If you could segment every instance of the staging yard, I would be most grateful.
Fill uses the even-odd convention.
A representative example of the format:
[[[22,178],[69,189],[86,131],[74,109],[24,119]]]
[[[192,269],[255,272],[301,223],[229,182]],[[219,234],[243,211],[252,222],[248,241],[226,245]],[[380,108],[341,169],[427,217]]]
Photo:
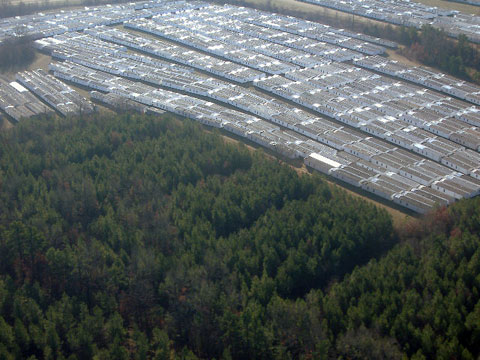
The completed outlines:
[[[424,25],[431,25],[438,29],[442,29],[448,35],[456,38],[462,34],[466,36],[473,42],[480,43],[480,18],[473,14],[468,14],[453,10],[434,6],[430,6],[408,0],[398,0],[394,1],[384,0],[299,0],[306,3],[317,5],[360,16],[397,25],[412,26],[420,29]],[[478,1],[456,0],[459,2],[463,2],[479,6]]]
[[[41,70],[18,73],[15,82],[0,80],[0,107],[6,115],[18,122],[23,118],[54,111],[62,115],[95,111],[92,102],[82,97],[73,87],[89,88],[91,100],[122,109],[129,108],[154,114],[168,111],[238,135],[291,159],[300,158],[311,168],[416,212],[423,213],[456,200],[480,194],[480,107],[480,87],[422,67],[409,67],[382,56],[387,47],[394,48],[395,43],[296,18],[228,5],[220,6],[204,2],[151,1],[39,14],[0,21],[0,39],[27,33],[36,38],[36,49],[53,57],[47,74]]]

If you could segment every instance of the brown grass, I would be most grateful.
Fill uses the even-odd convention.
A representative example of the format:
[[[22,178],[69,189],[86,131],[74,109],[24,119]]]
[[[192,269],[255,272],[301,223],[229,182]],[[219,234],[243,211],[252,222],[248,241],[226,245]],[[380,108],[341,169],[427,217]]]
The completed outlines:
[[[48,65],[51,61],[51,57],[37,51],[35,53],[35,58],[33,62],[25,68],[14,68],[4,73],[1,75],[12,81],[14,81],[17,73],[26,70],[33,70],[42,69],[46,71],[48,71]]]
[[[9,129],[13,128],[14,125],[5,117],[4,117],[0,119],[0,131],[5,131]]]
[[[386,53],[390,59],[395,60],[410,66],[418,66],[427,67],[421,63],[420,62],[413,59],[410,59],[401,54],[400,54],[399,50],[389,49],[387,49]]]
[[[27,70],[33,70],[42,69],[46,71],[48,70],[48,65],[52,62],[52,58],[50,56],[37,51],[36,56],[34,62],[27,67]]]

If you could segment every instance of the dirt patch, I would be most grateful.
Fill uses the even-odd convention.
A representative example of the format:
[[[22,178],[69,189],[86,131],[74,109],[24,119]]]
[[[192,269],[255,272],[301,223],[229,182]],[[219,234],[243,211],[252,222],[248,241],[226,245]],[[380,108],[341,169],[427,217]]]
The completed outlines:
[[[37,51],[35,53],[35,58],[33,62],[25,68],[26,67],[20,68],[14,68],[4,73],[2,73],[2,75],[11,81],[14,81],[17,73],[20,72],[27,70],[33,70],[42,69],[46,71],[48,71],[48,66],[52,60],[50,56],[47,55]]]
[[[5,117],[1,118],[0,119],[0,131],[4,131],[12,128],[15,126]]]
[[[27,70],[33,70],[42,69],[46,71],[48,70],[48,65],[52,62],[52,58],[50,56],[43,53],[36,51],[36,56],[34,62],[27,67]]]
[[[419,66],[426,67],[426,66],[416,60],[410,59],[399,53],[399,50],[387,49],[386,53],[390,59],[395,60],[407,65],[412,66]]]

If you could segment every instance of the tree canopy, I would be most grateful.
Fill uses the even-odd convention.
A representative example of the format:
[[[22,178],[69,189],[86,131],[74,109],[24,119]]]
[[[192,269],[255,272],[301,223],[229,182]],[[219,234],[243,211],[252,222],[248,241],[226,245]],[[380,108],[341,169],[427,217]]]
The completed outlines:
[[[479,199],[468,200],[411,223],[401,232],[396,232],[386,211],[353,197],[314,174],[301,176],[289,167],[243,145],[226,142],[218,132],[207,132],[198,124],[167,115],[158,117],[126,113],[62,119],[41,118],[25,121],[0,137],[0,359],[216,359],[399,358],[406,356],[416,358],[475,358],[479,356]]]

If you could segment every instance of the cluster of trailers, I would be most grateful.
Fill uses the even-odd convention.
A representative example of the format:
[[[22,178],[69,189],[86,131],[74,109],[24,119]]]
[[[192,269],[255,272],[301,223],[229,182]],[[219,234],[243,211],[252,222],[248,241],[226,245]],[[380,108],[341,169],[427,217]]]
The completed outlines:
[[[209,4],[197,2],[193,5],[185,1],[171,1],[168,10],[165,10],[165,5],[168,0],[160,2],[153,0],[125,4],[100,6],[96,7],[86,7],[82,9],[42,12],[30,15],[7,18],[0,19],[0,43],[5,39],[12,37],[29,36],[35,38],[40,38],[57,35],[73,31],[80,31],[102,25],[116,25],[132,19],[147,18],[157,14],[168,13],[207,6]]]
[[[238,135],[289,158],[299,158],[312,168],[417,212],[423,213],[461,198],[471,197],[480,194],[480,110],[475,105],[480,93],[479,87],[428,69],[407,67],[381,56],[394,43],[290,17],[227,5],[221,6],[198,2],[152,2],[124,5],[143,14],[154,9],[154,14],[121,19],[122,26],[98,23],[94,26],[86,26],[80,31],[68,31],[50,36],[45,35],[36,41],[36,47],[56,60],[48,66],[53,76],[40,70],[18,73],[16,83],[0,82],[0,91],[10,95],[0,102],[0,108],[16,120],[33,115],[23,110],[37,107],[37,114],[50,110],[46,103],[62,115],[93,111],[92,104],[77,93],[69,84],[89,89],[93,100],[121,109],[126,108],[151,113],[171,112]],[[14,92],[26,95],[21,102]]]
[[[425,25],[430,25],[443,30],[449,35],[453,37],[457,37],[463,34],[476,43],[480,43],[480,20],[478,16],[474,15],[461,13],[458,11],[424,5],[418,2],[407,0],[398,0],[394,1],[386,0],[301,0],[301,1],[369,18],[386,22],[397,25],[411,26],[419,28]],[[468,2],[473,5],[479,5],[479,2]],[[467,2],[469,1],[456,0],[460,2]]]
[[[16,81],[11,82],[6,79],[0,78],[0,108],[11,118],[17,121],[21,119],[47,113],[53,113],[53,110],[51,109],[43,103],[24,87]]]

